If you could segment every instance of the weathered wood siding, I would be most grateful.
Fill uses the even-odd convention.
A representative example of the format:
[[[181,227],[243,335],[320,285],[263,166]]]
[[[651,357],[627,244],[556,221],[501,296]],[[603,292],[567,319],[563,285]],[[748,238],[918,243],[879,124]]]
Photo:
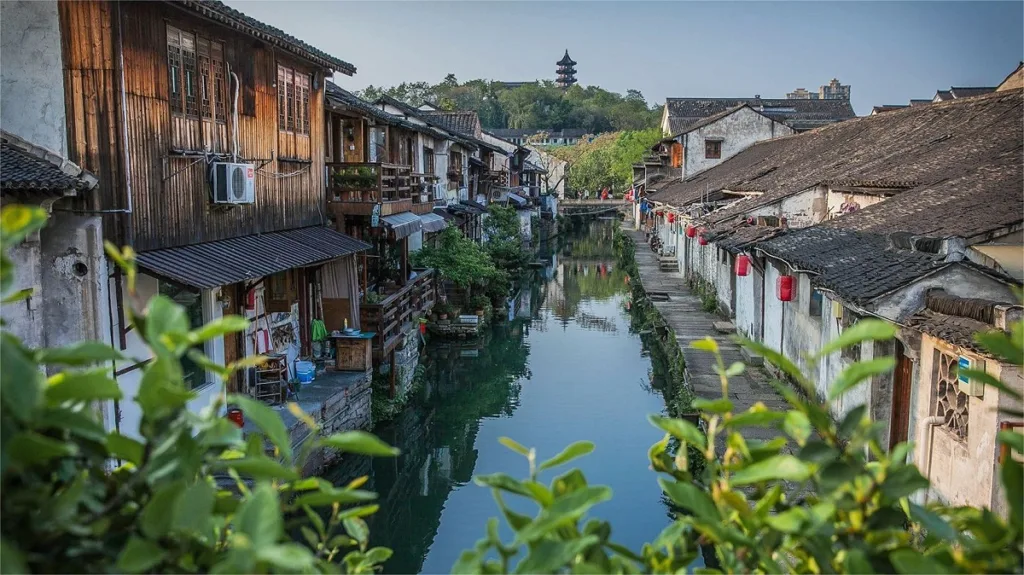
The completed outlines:
[[[142,251],[317,224],[321,222],[324,167],[323,73],[250,37],[191,15],[188,11],[163,3],[120,3],[85,1],[60,3],[66,82],[69,138],[72,160],[97,173],[102,183],[91,209],[125,209],[131,192],[131,236],[110,236]],[[226,122],[189,118],[170,112],[166,30],[168,24],[224,44],[224,59],[230,71],[239,76],[238,111],[238,151],[241,161],[256,164],[256,204],[228,207],[210,202],[209,166],[202,152],[231,153],[232,147],[234,82],[229,75],[225,80],[228,104]],[[317,76],[310,86],[309,135],[278,131],[277,63]],[[122,120],[126,118],[129,173],[123,173]],[[124,52],[124,99],[121,105],[119,41]]]

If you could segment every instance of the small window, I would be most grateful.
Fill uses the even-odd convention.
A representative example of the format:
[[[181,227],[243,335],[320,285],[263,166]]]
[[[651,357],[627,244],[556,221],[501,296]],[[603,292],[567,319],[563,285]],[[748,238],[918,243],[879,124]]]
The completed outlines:
[[[310,126],[310,76],[284,66],[278,65],[278,80],[277,85],[279,113],[279,130],[305,134],[309,134]]]
[[[189,322],[189,328],[193,330],[199,328],[204,324],[203,317],[202,294],[197,290],[169,282],[159,281],[159,294],[171,299],[176,303],[184,307],[186,316]],[[181,365],[184,379],[190,390],[207,384],[206,371],[186,355],[181,358]],[[204,344],[198,344],[194,348],[201,352],[206,352]]]
[[[722,142],[717,140],[706,140],[705,145],[705,155],[707,159],[720,159],[721,157]]]
[[[812,319],[819,320],[821,319],[822,312],[823,298],[822,293],[812,288],[809,306],[809,314]]]
[[[424,163],[423,172],[429,174],[433,174],[435,171],[435,163],[434,150],[428,147],[424,147],[423,151],[423,155]]]

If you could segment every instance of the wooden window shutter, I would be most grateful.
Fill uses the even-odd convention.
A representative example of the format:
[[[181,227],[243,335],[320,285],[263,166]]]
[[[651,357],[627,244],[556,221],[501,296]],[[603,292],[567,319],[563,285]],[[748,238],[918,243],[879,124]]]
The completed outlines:
[[[286,271],[270,276],[267,280],[265,286],[265,302],[266,312],[290,312],[292,302],[296,300],[294,284],[294,274],[290,271]]]
[[[683,150],[681,142],[673,142],[671,148],[671,157],[672,167],[678,168],[682,167],[683,154]]]

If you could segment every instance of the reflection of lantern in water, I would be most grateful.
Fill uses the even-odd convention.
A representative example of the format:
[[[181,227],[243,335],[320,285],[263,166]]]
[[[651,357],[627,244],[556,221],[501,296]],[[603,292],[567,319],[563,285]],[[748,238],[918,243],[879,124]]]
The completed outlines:
[[[625,275],[624,278],[624,282],[627,286],[630,282],[630,277],[627,275]]]
[[[626,301],[625,303],[625,307],[628,312],[631,308],[631,303],[630,301]]]

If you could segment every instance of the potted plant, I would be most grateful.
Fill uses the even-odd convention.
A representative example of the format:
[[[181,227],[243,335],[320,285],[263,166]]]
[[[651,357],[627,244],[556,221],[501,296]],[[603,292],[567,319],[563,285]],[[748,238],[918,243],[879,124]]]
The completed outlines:
[[[486,296],[481,294],[473,297],[471,301],[471,305],[474,310],[475,309],[477,317],[483,317],[485,314],[487,309],[491,304]]]
[[[446,303],[438,303],[434,309],[438,317],[440,322],[447,322],[450,311],[450,306]]]

